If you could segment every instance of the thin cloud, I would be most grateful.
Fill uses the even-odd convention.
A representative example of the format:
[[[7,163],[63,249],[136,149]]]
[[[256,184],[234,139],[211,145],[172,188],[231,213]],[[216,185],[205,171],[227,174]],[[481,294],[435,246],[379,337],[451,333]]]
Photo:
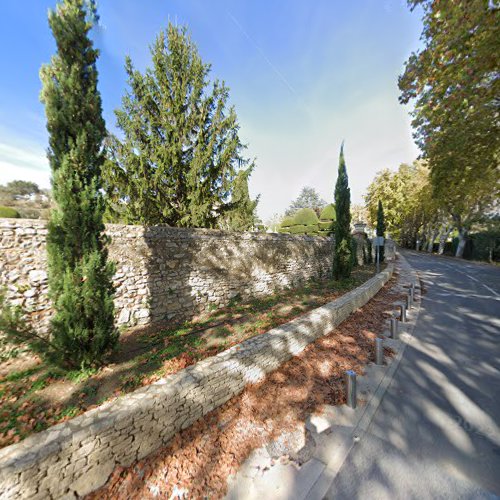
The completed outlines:
[[[44,149],[38,145],[28,144],[21,146],[14,146],[10,144],[0,143],[0,184],[4,184],[13,180],[18,179],[34,181],[43,187],[48,187],[50,183],[50,170],[48,161]]]
[[[245,37],[257,51],[279,79],[285,86],[297,99],[299,105],[309,114],[312,112],[309,106],[297,92],[280,70],[276,67],[263,50],[257,43],[248,33],[241,24],[234,16],[231,12],[227,11],[227,14],[236,26]]]
[[[49,171],[49,166],[45,151],[42,148],[38,149],[33,149],[29,146],[22,148],[3,143],[0,143],[0,164],[2,164],[2,170],[7,167],[3,165],[10,165],[14,168],[20,167],[40,171]]]

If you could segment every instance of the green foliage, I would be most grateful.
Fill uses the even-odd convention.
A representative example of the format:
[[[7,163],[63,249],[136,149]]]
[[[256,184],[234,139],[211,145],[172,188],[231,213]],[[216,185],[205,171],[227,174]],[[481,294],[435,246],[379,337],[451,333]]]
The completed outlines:
[[[285,216],[287,217],[284,217],[282,222],[281,223],[281,228],[288,228],[294,225],[295,224],[294,219],[294,218],[290,216]]]
[[[365,245],[363,249],[363,259],[365,264],[369,265],[373,263],[372,246],[371,240],[367,237],[365,240]]]
[[[0,217],[5,218],[20,218],[20,213],[15,209],[10,207],[0,206]]]
[[[335,205],[333,204],[327,204],[322,210],[320,214],[320,220],[323,221],[335,221],[336,219],[336,212]]]
[[[431,173],[432,197],[453,221],[462,241],[457,253],[462,251],[466,236],[472,226],[498,198],[500,193],[500,172],[498,165],[500,146],[500,123],[498,119],[498,104],[499,86],[498,71],[500,48],[500,9],[490,6],[489,2],[481,0],[456,1],[410,0],[411,7],[421,6],[424,12],[421,50],[411,55],[406,64],[404,73],[399,80],[402,103],[414,102],[413,123],[417,143],[429,165]]]
[[[135,68],[128,57],[125,66],[128,77],[129,90],[122,100],[122,109],[116,110],[117,125],[123,134],[123,142],[112,136],[108,142],[108,160],[105,167],[105,177],[109,211],[127,223],[152,225],[157,224],[168,224],[172,226],[217,228],[227,215],[237,228],[248,228],[256,202],[250,201],[245,183],[254,164],[243,157],[244,146],[239,139],[239,126],[234,108],[228,107],[229,91],[223,82],[209,82],[210,65],[203,63],[196,46],[190,38],[185,28],[179,28],[170,24],[165,32],[160,33],[151,47],[152,66],[142,73]],[[238,177],[239,170],[245,172]]]
[[[387,169],[379,173],[368,187],[365,201],[371,225],[376,228],[379,200],[384,200],[384,223],[391,236],[404,246],[414,247],[418,234],[424,226],[434,221],[438,221],[441,216],[430,194],[431,190],[429,182],[429,170],[424,163],[418,161],[410,165],[402,164],[396,173]]]
[[[289,228],[289,232],[292,234],[305,234],[307,231],[307,226],[303,225],[295,225]]]
[[[318,225],[316,224],[308,224],[310,225],[306,225],[306,234],[311,235],[317,235],[319,231],[318,229]]]
[[[314,210],[307,208],[303,208],[296,212],[295,217],[287,216],[282,220],[280,232],[284,233],[316,235],[319,234],[318,218]]]
[[[15,196],[22,196],[40,193],[40,188],[36,183],[28,181],[20,180],[16,180],[9,182],[5,187],[1,187],[8,192]]]
[[[349,278],[352,268],[351,234],[350,229],[350,191],[343,149],[343,143],[340,152],[338,174],[335,189],[335,203],[336,213],[334,263],[333,272],[336,279]]]
[[[348,239],[342,239],[338,245],[335,245],[334,268],[334,275],[335,279],[348,279],[352,271],[353,263],[353,258],[352,254],[351,241]]]
[[[384,216],[384,212],[382,202],[380,199],[378,202],[377,218],[376,235],[379,237],[384,237],[385,239],[386,228]],[[385,254],[384,249],[385,251],[385,246],[379,246],[379,261],[384,263]]]
[[[357,267],[358,266],[357,255],[357,241],[355,238],[351,237],[351,268]]]
[[[313,225],[318,223],[318,218],[316,214],[313,209],[307,208],[303,208],[298,211],[293,218],[294,224],[297,225]]]
[[[327,237],[333,235],[335,228],[335,222],[336,218],[335,205],[333,204],[327,204],[322,210],[320,214],[320,220],[318,224],[319,230],[319,235]]]
[[[294,200],[284,214],[288,216],[293,216],[300,210],[306,208],[313,209],[318,215],[322,208],[326,203],[319,195],[315,189],[310,187],[304,187],[301,191],[297,199]]]
[[[334,228],[333,221],[319,221],[318,224],[320,231],[325,231],[323,232],[331,233],[332,232]]]
[[[29,325],[25,320],[25,311],[19,306],[13,306],[8,302],[5,290],[0,290],[0,331],[2,335],[0,338],[0,350],[3,354],[8,353],[11,346],[15,346],[16,351],[23,351],[26,347],[43,357],[48,359],[49,353],[53,350],[49,340],[38,335]]]
[[[258,198],[255,200],[251,200],[248,187],[248,179],[254,166],[252,166],[247,169],[239,171],[234,181],[234,186],[231,198],[231,203],[232,207],[224,217],[224,222],[220,225],[223,229],[227,228],[234,231],[246,231],[258,226],[257,219],[256,210],[258,202]]]
[[[49,15],[49,23],[56,41],[57,51],[50,64],[42,67],[41,76],[43,85],[41,99],[45,106],[49,136],[49,157],[52,173],[53,194],[57,207],[52,211],[48,227],[47,246],[49,270],[49,290],[55,311],[53,319],[48,355],[55,363],[67,367],[85,368],[101,363],[106,355],[117,343],[118,333],[114,326],[114,314],[112,276],[115,268],[107,259],[107,240],[103,234],[104,228],[103,219],[104,203],[101,192],[101,171],[104,158],[102,148],[106,132],[102,112],[100,95],[97,89],[97,75],[96,62],[98,54],[89,35],[92,25],[87,16],[83,0],[64,0]]]

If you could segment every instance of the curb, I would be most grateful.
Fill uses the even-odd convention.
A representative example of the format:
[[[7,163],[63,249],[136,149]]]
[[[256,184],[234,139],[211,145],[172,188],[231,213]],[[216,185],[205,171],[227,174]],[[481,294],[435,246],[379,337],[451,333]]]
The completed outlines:
[[[350,434],[350,443],[340,450],[341,454],[333,457],[326,465],[324,471],[311,488],[304,498],[308,500],[322,500],[334,481],[339,471],[356,443],[360,441],[368,430],[382,401],[384,396],[396,373],[403,358],[407,345],[411,343],[415,340],[413,333],[417,322],[421,307],[422,301],[422,296],[420,284],[421,281],[416,271],[408,262],[406,258],[397,252],[399,259],[409,267],[414,277],[414,282],[419,288],[420,292],[418,296],[419,300],[414,302],[413,310],[409,319],[406,323],[400,323],[400,328],[404,330],[399,334],[399,339],[402,344],[397,354],[392,360],[373,394],[360,414],[356,419],[354,427]]]

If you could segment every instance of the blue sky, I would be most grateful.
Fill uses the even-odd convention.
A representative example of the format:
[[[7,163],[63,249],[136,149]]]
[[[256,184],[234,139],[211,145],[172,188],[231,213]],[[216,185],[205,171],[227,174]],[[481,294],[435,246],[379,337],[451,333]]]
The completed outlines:
[[[421,28],[419,11],[410,13],[404,0],[262,0],[246,1],[212,0],[99,0],[100,27],[92,34],[102,54],[98,62],[99,83],[107,126],[112,131],[115,126],[114,109],[119,106],[125,86],[124,58],[128,53],[139,70],[149,65],[149,45],[169,21],[187,24],[204,60],[212,64],[212,76],[225,80],[240,121],[242,140],[248,144],[248,156],[256,158],[256,168],[250,182],[251,194],[261,194],[259,213],[264,220],[276,212],[283,212],[304,185],[315,187],[327,201],[332,201],[340,143],[345,138],[345,151],[353,201],[360,202],[367,186],[377,171],[386,168],[396,169],[400,163],[413,161],[419,153],[412,140],[408,110],[398,103],[397,79],[410,52],[418,47]],[[47,22],[47,10],[55,6],[55,0],[1,0],[0,13],[0,184],[19,178],[34,181],[45,187],[50,186],[50,175],[45,153],[47,138],[43,108],[38,99],[40,89],[39,68],[54,53],[54,44]]]

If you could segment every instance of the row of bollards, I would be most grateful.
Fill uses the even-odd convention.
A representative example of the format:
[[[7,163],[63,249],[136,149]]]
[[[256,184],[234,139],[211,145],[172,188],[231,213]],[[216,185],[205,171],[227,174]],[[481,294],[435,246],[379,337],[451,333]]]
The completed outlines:
[[[407,311],[413,307],[415,294],[415,285],[413,282],[409,287],[408,293],[406,297],[405,303],[399,303],[398,306],[400,309],[399,318],[396,317],[390,318],[390,337],[393,339],[399,339],[399,322],[407,322]],[[352,370],[346,370],[346,392],[347,406],[354,409],[357,407],[357,402],[356,373]],[[384,365],[384,355],[383,338],[375,338],[375,363],[378,365]]]

